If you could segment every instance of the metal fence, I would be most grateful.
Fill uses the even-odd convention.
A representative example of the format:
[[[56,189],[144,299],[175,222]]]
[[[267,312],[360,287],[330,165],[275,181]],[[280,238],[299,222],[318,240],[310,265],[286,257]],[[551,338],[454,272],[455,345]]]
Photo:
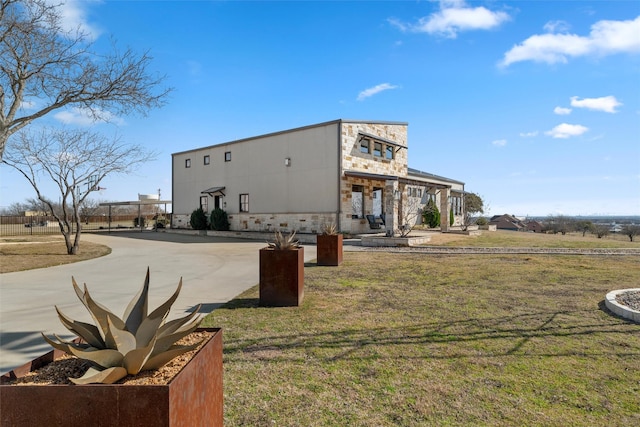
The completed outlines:
[[[170,224],[170,215],[166,214],[161,215],[160,218],[153,214],[137,216],[139,215],[112,215],[110,218],[108,215],[94,216],[83,218],[82,225],[82,232],[102,232],[112,230],[120,230],[124,229],[139,230],[138,222],[142,224],[143,228],[152,229],[155,227],[162,228]],[[57,220],[51,216],[0,216],[0,236],[16,236],[35,235],[60,234],[60,229]],[[72,224],[74,234],[75,232],[75,221],[70,221]]]

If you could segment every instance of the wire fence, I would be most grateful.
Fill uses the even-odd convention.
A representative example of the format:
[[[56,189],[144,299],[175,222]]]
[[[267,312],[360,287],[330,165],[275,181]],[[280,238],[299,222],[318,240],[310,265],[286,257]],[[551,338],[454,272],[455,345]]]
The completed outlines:
[[[159,216],[155,214],[139,215],[127,214],[129,215],[109,215],[89,216],[82,219],[82,232],[102,232],[112,230],[132,229],[130,230],[140,229],[140,224],[144,229],[162,228],[169,227],[170,221],[170,214],[163,214]],[[0,216],[0,236],[51,235],[60,234],[60,229],[57,220],[52,216]],[[70,220],[72,227],[72,233],[76,232],[76,226],[75,221]]]

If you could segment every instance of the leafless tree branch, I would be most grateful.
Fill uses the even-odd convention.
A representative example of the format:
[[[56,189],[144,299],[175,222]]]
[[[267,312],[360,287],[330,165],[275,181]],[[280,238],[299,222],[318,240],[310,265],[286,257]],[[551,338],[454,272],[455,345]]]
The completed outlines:
[[[162,87],[165,77],[151,74],[149,69],[152,58],[147,51],[139,55],[130,49],[120,51],[113,40],[110,54],[101,55],[94,51],[92,40],[79,29],[72,31],[64,30],[61,25],[61,12],[58,6],[50,4],[43,0],[0,0],[0,161],[9,137],[35,120],[53,111],[70,105],[87,110],[95,119],[106,119],[105,111],[119,116],[134,113],[145,115],[149,110],[163,105],[171,89]],[[38,101],[35,110],[24,108],[25,102]]]
[[[15,169],[26,178],[35,191],[38,199],[46,205],[50,213],[57,221],[66,243],[68,254],[74,254],[78,251],[81,232],[81,220],[80,209],[92,192],[106,176],[131,172],[138,166],[154,158],[155,154],[137,145],[124,144],[118,137],[110,139],[103,135],[86,130],[64,129],[43,129],[37,132],[21,131],[8,150],[3,162]],[[46,182],[52,182],[57,186],[60,199],[59,207],[43,193],[41,185]],[[75,225],[76,233],[73,242],[71,238],[73,228],[72,223]]]

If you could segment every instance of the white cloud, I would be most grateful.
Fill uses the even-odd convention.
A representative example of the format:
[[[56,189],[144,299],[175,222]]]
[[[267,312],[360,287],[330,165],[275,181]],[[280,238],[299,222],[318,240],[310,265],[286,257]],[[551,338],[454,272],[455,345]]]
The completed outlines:
[[[458,33],[463,31],[480,30],[488,30],[497,27],[511,18],[507,13],[499,11],[494,12],[484,7],[468,7],[464,1],[448,1],[444,0],[440,2],[440,11],[432,14],[427,17],[420,18],[416,24],[406,24],[396,19],[390,19],[387,21],[404,31],[433,34],[440,35],[449,38],[456,38]]]
[[[537,136],[539,132],[537,131],[534,131],[530,132],[522,132],[518,135],[521,137],[530,138],[528,137],[533,137]]]
[[[400,87],[396,85],[392,85],[388,83],[382,83],[370,88],[366,89],[362,91],[358,94],[357,100],[360,101],[386,90],[391,90]]]
[[[64,124],[71,124],[81,126],[90,126],[100,122],[108,122],[122,125],[125,123],[123,119],[115,116],[113,116],[109,111],[95,110],[94,115],[90,110],[76,107],[71,108],[71,109],[58,112],[53,117]]]
[[[91,39],[95,40],[102,32],[96,25],[89,23],[87,16],[87,8],[90,3],[99,3],[99,0],[81,1],[83,0],[67,0],[63,1],[55,0],[46,0],[46,3],[52,6],[58,6],[61,17],[61,23],[63,30],[73,32],[79,30],[85,34]]]
[[[507,52],[499,65],[505,67],[517,62],[524,61],[545,62],[550,64],[557,63],[567,63],[569,58],[591,55],[598,56],[604,56],[619,53],[640,53],[640,15],[636,19],[624,21],[599,21],[592,25],[589,36],[582,36],[564,33],[551,33],[539,35],[533,35]],[[546,24],[545,29],[562,29],[557,26]]]
[[[502,147],[508,144],[506,139],[499,139],[501,140],[496,140],[492,141],[492,145],[496,146],[497,147]]]
[[[559,20],[555,21],[550,21],[545,24],[543,28],[545,31],[549,33],[566,32],[570,29],[570,25],[565,21]]]
[[[573,109],[556,106],[554,109],[554,113],[558,115],[568,115],[573,111],[571,110]]]
[[[588,98],[580,99],[576,96],[571,97],[571,106],[578,108],[586,108],[592,110],[601,111],[609,113],[616,113],[616,107],[623,105],[613,96],[609,96],[597,98]]]
[[[30,110],[35,108],[36,106],[36,102],[28,100],[23,100],[20,105],[20,109],[26,110]]]
[[[564,123],[556,126],[549,131],[545,132],[545,134],[555,138],[567,139],[573,136],[578,136],[583,134],[588,131],[587,127],[580,125],[576,125]]]

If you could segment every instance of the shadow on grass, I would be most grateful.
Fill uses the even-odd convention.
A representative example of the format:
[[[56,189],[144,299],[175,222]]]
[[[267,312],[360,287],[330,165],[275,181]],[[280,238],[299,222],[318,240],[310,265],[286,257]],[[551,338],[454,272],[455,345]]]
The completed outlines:
[[[636,327],[630,322],[605,323],[580,322],[590,310],[544,312],[485,319],[471,319],[447,322],[438,322],[392,327],[382,327],[366,329],[348,328],[310,334],[306,333],[266,336],[249,339],[229,339],[225,344],[225,353],[250,353],[276,349],[280,351],[278,359],[288,358],[285,351],[296,350],[313,353],[319,350],[325,352],[334,350],[334,354],[324,358],[331,361],[354,358],[365,359],[378,359],[387,357],[409,359],[454,359],[458,358],[514,356],[525,357],[557,357],[610,355],[620,357],[640,357],[640,347],[606,347],[585,341],[603,334],[619,334],[623,336],[631,332],[640,332],[640,328],[629,331],[626,326]],[[414,351],[402,356],[391,350],[388,356],[384,354],[389,346],[419,348],[418,354]],[[545,345],[545,341],[553,338],[566,339],[565,343]],[[239,303],[258,306],[254,300]],[[298,359],[293,351],[292,359]],[[531,343],[535,338],[539,342]],[[300,361],[305,360],[302,354]]]
[[[256,308],[260,307],[259,302],[259,298],[237,298],[225,303],[221,308],[226,309],[232,310],[246,308]]]

